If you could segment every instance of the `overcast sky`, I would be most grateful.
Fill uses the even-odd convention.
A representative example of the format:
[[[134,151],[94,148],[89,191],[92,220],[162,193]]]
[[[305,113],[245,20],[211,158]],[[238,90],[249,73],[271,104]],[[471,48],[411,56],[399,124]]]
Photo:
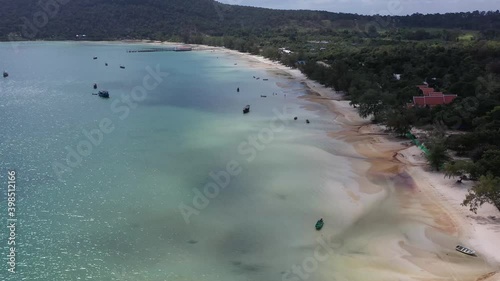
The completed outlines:
[[[231,4],[281,9],[299,9],[324,10],[334,12],[342,12],[364,14],[403,15],[417,13],[437,13],[456,12],[480,10],[481,11],[496,10],[500,10],[500,0],[218,0],[219,2]]]

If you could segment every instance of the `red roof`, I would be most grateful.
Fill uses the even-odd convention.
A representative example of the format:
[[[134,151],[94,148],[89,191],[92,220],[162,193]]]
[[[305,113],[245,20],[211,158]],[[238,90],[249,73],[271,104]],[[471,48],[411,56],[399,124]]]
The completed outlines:
[[[454,101],[457,97],[457,95],[444,95],[444,100],[445,104],[448,104]]]
[[[427,95],[429,96],[443,96],[443,93],[441,92],[432,92]]]
[[[444,97],[442,96],[427,96],[429,97],[425,97],[425,101],[426,105],[433,106],[437,105],[441,105],[445,103]]]
[[[413,96],[413,106],[433,106],[451,103],[458,95],[446,95],[441,92],[435,92],[435,88],[428,87],[428,85],[416,85],[422,92],[423,96]]]
[[[434,89],[432,88],[424,88],[422,89],[421,89],[424,96],[427,96],[434,92]]]
[[[456,95],[444,95],[441,93],[440,95],[432,96],[414,96],[413,99],[413,104],[419,106],[433,106],[452,103],[451,102],[458,96]]]
[[[414,96],[413,99],[413,104],[415,105],[424,106],[426,105],[425,101],[425,97]]]

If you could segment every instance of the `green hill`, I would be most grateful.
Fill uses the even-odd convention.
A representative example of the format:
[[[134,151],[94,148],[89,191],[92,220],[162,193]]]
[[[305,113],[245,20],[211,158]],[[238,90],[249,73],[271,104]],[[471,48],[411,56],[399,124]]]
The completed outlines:
[[[86,34],[89,40],[146,38],[155,39],[168,39],[175,35],[183,37],[197,35],[259,35],[291,28],[300,32],[328,34],[340,29],[356,29],[363,32],[373,25],[378,29],[397,28],[437,28],[479,30],[500,30],[500,12],[480,12],[437,15],[415,15],[403,17],[377,17],[319,11],[292,10],[278,10],[222,4],[212,0],[58,0],[0,0],[0,40],[27,39],[74,39],[76,34]]]

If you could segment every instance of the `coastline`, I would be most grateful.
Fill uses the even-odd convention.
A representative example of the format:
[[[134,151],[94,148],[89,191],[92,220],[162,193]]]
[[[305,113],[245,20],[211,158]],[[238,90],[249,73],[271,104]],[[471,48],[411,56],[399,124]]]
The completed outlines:
[[[455,244],[449,242],[437,237],[440,233],[434,233],[436,229],[442,232],[453,236],[462,243],[478,251],[479,257],[468,265],[467,257],[457,256],[463,260],[458,262],[438,255],[425,261],[421,260],[429,253],[422,253],[421,249],[413,249],[409,246],[400,244],[401,248],[412,254],[405,258],[423,270],[436,273],[441,266],[449,266],[449,263],[459,263],[462,268],[453,269],[458,273],[462,274],[460,280],[500,280],[500,243],[495,242],[500,232],[500,211],[490,204],[485,204],[479,209],[477,214],[470,212],[468,208],[460,205],[472,183],[468,181],[461,185],[455,184],[455,179],[444,178],[444,174],[428,171],[425,160],[416,146],[410,144],[408,140],[397,139],[384,132],[384,127],[377,125],[372,125],[369,120],[361,118],[355,109],[349,105],[348,101],[342,100],[342,95],[306,77],[299,70],[290,68],[260,56],[253,55],[219,47],[193,45],[193,51],[204,51],[211,50],[235,56],[248,61],[251,67],[268,70],[272,72],[279,71],[286,72],[291,78],[304,84],[309,94],[303,98],[323,105],[337,117],[333,121],[341,125],[343,130],[337,133],[328,133],[331,137],[341,140],[353,146],[357,153],[364,156],[369,164],[369,168],[355,168],[361,175],[366,174],[368,179],[382,176],[391,178],[400,175],[405,175],[407,183],[414,186],[415,200],[419,201],[431,215],[431,221],[436,222],[427,228],[429,239],[443,247],[449,248],[449,255],[453,254]],[[468,270],[472,271],[477,266],[477,261],[485,261],[492,269],[483,274],[472,273],[467,277]],[[418,277],[419,280],[435,280],[424,278]],[[435,265],[423,264],[435,261]],[[361,185],[369,184],[365,181]],[[447,276],[438,276],[443,278]]]
[[[398,253],[398,257],[383,256],[390,262],[415,265],[417,269],[425,273],[408,275],[407,279],[387,279],[392,280],[457,280],[455,277],[449,279],[442,275],[442,266],[457,265],[456,272],[463,274],[458,280],[500,280],[500,274],[494,275],[500,266],[500,243],[494,243],[500,232],[500,212],[485,203],[476,216],[460,204],[466,194],[466,189],[471,183],[467,182],[460,186],[455,185],[455,179],[445,179],[442,174],[427,171],[419,150],[412,146],[407,146],[408,141],[398,140],[383,132],[383,127],[371,124],[368,120],[360,118],[355,109],[336,92],[308,79],[298,70],[290,68],[264,58],[218,47],[193,45],[195,51],[211,51],[220,52],[247,61],[251,67],[267,70],[276,73],[287,73],[290,78],[303,83],[309,94],[303,98],[322,105],[335,114],[331,121],[340,124],[343,129],[339,132],[326,132],[330,137],[349,143],[363,159],[352,161],[353,168],[359,176],[360,192],[368,194],[382,192],[373,182],[380,181],[390,182],[396,185],[412,187],[407,191],[403,191],[398,199],[403,213],[409,217],[429,226],[425,230],[425,239],[419,240],[417,244],[427,240],[443,248],[432,250],[419,248],[405,242],[396,237],[383,245],[396,244],[394,251]],[[454,241],[443,241],[442,233],[455,237],[457,241],[478,251],[479,258],[470,258],[454,252]],[[107,41],[98,43],[169,45],[181,45],[181,43],[165,43],[142,40],[134,41]],[[479,274],[474,269],[484,259],[493,270]],[[452,255],[452,260],[441,255]]]

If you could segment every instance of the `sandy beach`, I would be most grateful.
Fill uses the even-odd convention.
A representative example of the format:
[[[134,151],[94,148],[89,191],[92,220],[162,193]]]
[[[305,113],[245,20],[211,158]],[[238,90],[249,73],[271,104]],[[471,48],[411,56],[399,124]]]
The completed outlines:
[[[377,262],[369,261],[372,267],[375,263],[387,276],[387,280],[500,280],[500,244],[497,239],[500,238],[500,212],[492,205],[484,204],[476,215],[460,204],[473,182],[457,184],[455,179],[444,178],[444,174],[429,171],[421,151],[407,140],[397,139],[386,133],[382,126],[371,124],[369,120],[361,118],[347,100],[342,100],[342,95],[307,78],[298,70],[289,68],[265,58],[226,49],[207,46],[195,46],[193,50],[219,52],[234,56],[247,61],[250,67],[265,69],[275,74],[285,74],[301,82],[308,88],[309,95],[304,98],[322,105],[332,112],[332,121],[341,125],[344,129],[340,132],[329,132],[331,137],[351,144],[364,159],[353,160],[353,168],[361,175],[360,179],[361,193],[371,194],[387,192],[387,185],[405,190],[397,192],[399,211],[404,219],[412,220],[420,225],[427,225],[422,230],[422,234],[412,233],[377,240],[374,252],[383,259]],[[478,253],[478,257],[468,257],[453,250],[458,243],[475,249]],[[384,247],[390,248],[391,255],[383,252]]]
[[[299,70],[290,68],[265,58],[218,47],[192,45],[194,51],[220,53],[245,62],[245,67],[267,70],[270,75],[281,75],[302,83],[307,88],[307,94],[303,98],[320,105],[326,114],[331,113],[330,123],[342,126],[342,130],[323,133],[334,139],[342,141],[353,147],[352,151],[334,152],[350,160],[352,169],[356,172],[359,190],[346,189],[348,197],[359,206],[359,214],[354,214],[353,222],[343,230],[336,239],[350,240],[340,248],[335,249],[336,255],[326,262],[332,265],[322,273],[326,276],[335,276],[336,280],[461,280],[465,281],[488,280],[500,280],[500,244],[497,240],[500,236],[500,212],[492,205],[484,204],[475,215],[461,204],[473,182],[466,181],[462,184],[457,184],[455,179],[444,178],[444,174],[429,171],[421,151],[407,140],[398,139],[385,132],[383,126],[371,124],[370,120],[361,118],[349,102],[342,99],[342,95],[307,78]],[[458,244],[472,248],[478,253],[478,257],[469,257],[454,250]],[[156,46],[185,45],[181,43],[142,41],[123,41],[128,43],[150,44]],[[368,202],[364,197],[377,198]],[[339,268],[343,268],[343,275],[339,276]],[[350,272],[344,268],[357,268]]]

